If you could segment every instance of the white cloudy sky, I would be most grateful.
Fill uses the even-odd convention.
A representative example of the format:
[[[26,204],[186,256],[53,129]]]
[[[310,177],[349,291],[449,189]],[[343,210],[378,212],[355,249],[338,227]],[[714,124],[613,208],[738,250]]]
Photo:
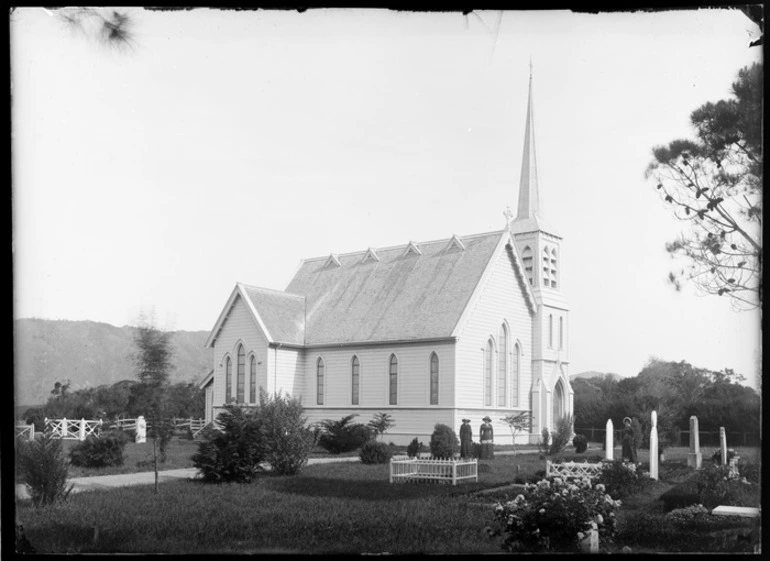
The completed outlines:
[[[153,308],[162,328],[210,330],[236,281],[283,290],[303,258],[502,229],[505,206],[516,207],[530,58],[533,62],[538,167],[544,215],[563,235],[562,287],[571,305],[571,373],[594,370],[635,376],[651,355],[714,369],[730,367],[745,375],[754,387],[760,364],[759,313],[734,313],[726,300],[672,290],[665,277],[673,264],[663,247],[681,229],[643,176],[654,145],[690,134],[689,113],[702,103],[725,98],[739,68],[760,59],[760,49],[747,47],[759,28],[739,11],[714,10],[592,15],[563,12],[447,13],[399,13],[382,10],[325,10],[304,12],[234,12],[203,10],[164,13],[133,9],[135,45],[119,53],[68,29],[42,9],[19,9],[12,15],[11,32],[14,228],[15,316],[98,321],[124,326]]]

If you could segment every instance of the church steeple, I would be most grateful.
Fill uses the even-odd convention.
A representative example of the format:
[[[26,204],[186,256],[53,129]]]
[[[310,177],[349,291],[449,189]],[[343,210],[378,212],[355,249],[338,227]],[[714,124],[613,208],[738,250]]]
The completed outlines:
[[[536,159],[532,86],[532,64],[530,59],[530,70],[528,100],[521,172],[518,205],[517,220],[540,217],[540,203]]]

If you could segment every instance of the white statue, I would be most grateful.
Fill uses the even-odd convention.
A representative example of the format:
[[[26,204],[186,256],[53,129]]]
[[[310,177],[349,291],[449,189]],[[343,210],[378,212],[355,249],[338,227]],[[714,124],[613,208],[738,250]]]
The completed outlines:
[[[146,443],[146,422],[143,416],[140,415],[137,419],[136,424],[136,440],[135,438],[136,443]]]

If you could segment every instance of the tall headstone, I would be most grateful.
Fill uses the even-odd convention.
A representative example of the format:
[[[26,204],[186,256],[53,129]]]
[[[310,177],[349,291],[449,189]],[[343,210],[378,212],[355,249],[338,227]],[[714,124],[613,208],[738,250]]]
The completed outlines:
[[[606,426],[606,434],[605,439],[606,451],[605,455],[606,459],[610,461],[614,459],[614,440],[613,442],[614,429],[612,419],[608,419]]]
[[[658,480],[658,464],[659,460],[658,451],[657,412],[652,410],[651,416],[650,447],[649,445],[650,466],[649,471],[651,479]]]
[[[690,450],[687,459],[688,466],[696,469],[700,469],[702,462],[702,455],[700,451],[699,438],[699,428],[697,416],[690,416]]]
[[[721,459],[721,465],[728,465],[727,456],[727,452],[726,433],[724,427],[720,427],[719,432],[720,443]]]

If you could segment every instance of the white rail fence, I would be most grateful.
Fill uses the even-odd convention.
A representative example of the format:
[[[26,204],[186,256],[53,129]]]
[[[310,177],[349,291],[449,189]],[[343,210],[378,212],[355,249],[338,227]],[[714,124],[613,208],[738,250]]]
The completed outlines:
[[[137,418],[119,418],[113,421],[76,419],[51,419],[45,418],[45,430],[63,439],[78,440],[85,440],[88,436],[93,435],[98,437],[101,430],[113,429],[126,430],[136,430],[137,424]],[[189,429],[195,439],[207,425],[204,419],[189,419],[173,418],[172,423],[175,430]],[[34,439],[34,425],[16,425],[17,436],[31,431],[30,440]],[[151,424],[147,422],[147,429]]]
[[[590,479],[597,477],[601,472],[603,468],[603,463],[574,462],[554,463],[549,460],[546,463],[546,477],[557,476],[567,479],[581,479],[586,477]]]
[[[34,440],[35,436],[35,429],[34,424],[27,425],[25,424],[17,424],[15,427],[15,436],[18,438],[26,438],[30,440]]]
[[[390,460],[390,483],[413,481],[442,482],[450,482],[456,486],[460,481],[469,480],[478,481],[478,459],[437,459],[411,458],[404,456],[396,456]]]

